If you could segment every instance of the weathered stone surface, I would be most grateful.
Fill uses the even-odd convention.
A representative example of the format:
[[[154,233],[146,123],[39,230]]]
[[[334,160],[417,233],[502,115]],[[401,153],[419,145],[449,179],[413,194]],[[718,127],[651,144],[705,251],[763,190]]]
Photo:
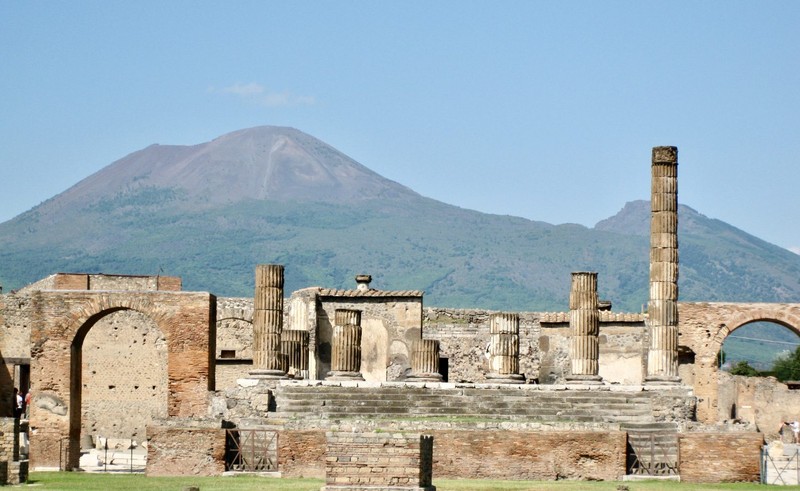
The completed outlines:
[[[690,433],[678,435],[680,461],[679,461],[681,481],[700,483],[750,482],[759,482],[760,470],[760,449],[763,444],[763,435],[759,433]]]
[[[201,428],[169,427],[153,425],[147,428],[148,453],[146,471],[147,476],[219,476],[225,471],[225,430],[220,428]]]

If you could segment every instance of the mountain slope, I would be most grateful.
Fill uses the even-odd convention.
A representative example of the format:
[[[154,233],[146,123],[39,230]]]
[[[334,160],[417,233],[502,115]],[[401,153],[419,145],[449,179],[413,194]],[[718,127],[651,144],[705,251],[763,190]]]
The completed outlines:
[[[59,270],[124,274],[162,274],[183,276],[186,290],[207,290],[221,296],[252,296],[255,264],[275,262],[286,264],[286,291],[309,286],[352,287],[355,274],[372,273],[376,289],[424,289],[426,305],[514,310],[566,310],[571,271],[598,270],[600,297],[613,301],[615,310],[639,311],[648,300],[648,212],[646,201],[629,204],[617,215],[591,229],[576,225],[554,225],[515,217],[484,214],[434,201],[380,176],[313,137],[291,128],[262,127],[230,133],[207,143],[191,146],[151,146],[121,159],[46,202],[0,226],[0,281],[11,290]],[[683,207],[681,211],[681,295],[684,300],[800,301],[800,257]]]

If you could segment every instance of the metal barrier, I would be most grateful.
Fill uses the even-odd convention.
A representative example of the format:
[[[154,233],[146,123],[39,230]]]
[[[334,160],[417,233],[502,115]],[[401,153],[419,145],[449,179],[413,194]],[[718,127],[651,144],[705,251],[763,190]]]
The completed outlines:
[[[760,480],[761,484],[786,485],[793,485],[800,484],[800,448],[795,446],[792,454],[791,450],[788,455],[784,449],[783,459],[776,459],[771,456],[769,452],[769,445],[763,445],[761,451]]]
[[[226,429],[226,470],[236,472],[272,472],[278,470],[278,434],[274,431],[255,429]]]

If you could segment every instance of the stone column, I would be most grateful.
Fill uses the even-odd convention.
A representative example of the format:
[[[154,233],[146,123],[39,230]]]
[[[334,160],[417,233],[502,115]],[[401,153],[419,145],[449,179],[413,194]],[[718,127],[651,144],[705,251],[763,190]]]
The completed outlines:
[[[678,373],[678,253],[677,147],[653,147],[652,155],[650,278],[650,298],[648,308],[648,320],[650,328],[650,342],[648,350],[646,384],[676,384],[681,382]]]
[[[571,335],[570,340],[571,375],[566,377],[568,383],[595,384],[600,384],[602,379],[598,374],[599,368],[598,360],[599,356],[599,315],[597,289],[597,272],[573,272],[572,276],[569,302]]]
[[[250,372],[251,377],[269,379],[284,378],[286,374],[284,366],[284,357],[281,352],[281,335],[283,320],[283,297],[284,269],[282,265],[263,264],[256,267],[256,282],[254,300],[253,329],[253,368]]]
[[[333,334],[331,360],[331,370],[328,374],[327,380],[364,380],[360,372],[361,358],[361,311],[345,309],[335,309],[335,322]]]
[[[296,379],[308,379],[308,360],[309,334],[307,331],[295,330],[283,330],[281,340],[281,349],[283,353],[287,358],[287,370],[288,374]]]
[[[519,374],[519,316],[515,313],[495,313],[490,316],[490,340],[489,351],[491,372],[485,376],[490,383],[500,383],[517,384],[524,383],[525,377]]]
[[[442,382],[442,376],[439,372],[439,364],[440,344],[438,340],[420,339],[415,342],[412,351],[411,367],[412,371],[407,379],[412,382]]]

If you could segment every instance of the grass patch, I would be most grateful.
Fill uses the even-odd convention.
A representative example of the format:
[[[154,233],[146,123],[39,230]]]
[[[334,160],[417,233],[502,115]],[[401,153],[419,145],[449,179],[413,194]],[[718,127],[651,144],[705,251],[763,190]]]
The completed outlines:
[[[197,486],[203,491],[317,491],[325,484],[323,479],[283,479],[249,476],[223,477],[147,477],[141,474],[111,474],[68,472],[32,472],[28,483],[37,489],[65,491],[106,491],[111,489],[126,491],[173,490],[180,491],[189,486]],[[534,491],[557,490],[617,491],[622,485],[631,491],[654,491],[685,490],[700,491],[723,490],[762,490],[763,486],[754,483],[712,484],[683,483],[668,481],[639,481],[631,482],[603,481],[522,481],[439,479],[433,478],[437,491]],[[789,486],[781,489],[800,489],[800,486]]]

